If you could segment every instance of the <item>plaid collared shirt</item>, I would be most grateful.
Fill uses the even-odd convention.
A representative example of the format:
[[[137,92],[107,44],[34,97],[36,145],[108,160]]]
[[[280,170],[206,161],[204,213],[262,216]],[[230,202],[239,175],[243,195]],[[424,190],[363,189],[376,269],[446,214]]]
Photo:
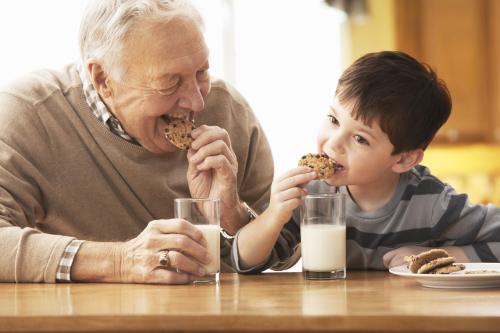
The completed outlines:
[[[119,121],[108,109],[89,79],[86,73],[81,62],[77,64],[77,70],[83,85],[83,91],[86,101],[96,118],[100,121],[112,132],[125,140],[134,144],[139,144],[136,140],[128,135],[124,130]],[[71,267],[74,259],[81,245],[84,241],[75,239],[69,243],[65,250],[57,268],[56,277],[56,282],[71,282]]]
[[[87,75],[87,73],[84,69],[81,62],[77,64],[77,70],[83,85],[83,90],[87,103],[95,116],[100,121],[109,129],[115,134],[128,141],[135,144],[138,144],[137,141],[126,133],[118,119],[110,112],[105,104],[101,99],[96,89],[95,89]]]

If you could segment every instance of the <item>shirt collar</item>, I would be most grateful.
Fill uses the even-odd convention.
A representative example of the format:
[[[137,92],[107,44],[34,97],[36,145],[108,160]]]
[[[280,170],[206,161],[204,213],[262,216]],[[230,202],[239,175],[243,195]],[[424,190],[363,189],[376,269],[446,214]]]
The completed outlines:
[[[127,134],[123,128],[119,120],[110,112],[105,104],[101,99],[97,91],[94,87],[89,78],[86,70],[84,70],[82,62],[77,62],[77,71],[82,82],[82,87],[85,98],[88,105],[95,117],[108,128],[111,132],[129,142],[136,144],[138,144],[136,140]]]

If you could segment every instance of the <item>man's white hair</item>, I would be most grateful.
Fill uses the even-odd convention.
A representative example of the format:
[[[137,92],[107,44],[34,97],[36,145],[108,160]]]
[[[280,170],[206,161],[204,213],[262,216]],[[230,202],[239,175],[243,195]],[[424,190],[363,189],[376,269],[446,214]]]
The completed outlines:
[[[121,52],[128,33],[138,21],[144,22],[157,23],[167,22],[176,16],[184,16],[192,19],[203,28],[203,21],[201,15],[193,5],[186,0],[91,0],[85,11],[80,25],[79,38],[80,56],[85,64],[88,59],[93,58],[101,61],[104,68],[108,73],[113,73],[118,79],[123,75],[121,63]]]

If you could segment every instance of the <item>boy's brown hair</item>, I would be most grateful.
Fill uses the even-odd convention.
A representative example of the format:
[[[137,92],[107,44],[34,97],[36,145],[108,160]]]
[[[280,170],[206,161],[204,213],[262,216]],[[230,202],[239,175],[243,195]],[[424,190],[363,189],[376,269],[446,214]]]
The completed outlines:
[[[402,52],[392,51],[365,54],[351,65],[342,75],[337,86],[336,95],[340,103],[352,107],[353,116],[369,125],[376,119],[380,122],[380,127],[388,136],[394,147],[393,154],[420,148],[425,149],[432,140],[438,130],[447,120],[451,111],[451,100],[449,92],[445,84],[428,65],[421,63],[412,57]]]

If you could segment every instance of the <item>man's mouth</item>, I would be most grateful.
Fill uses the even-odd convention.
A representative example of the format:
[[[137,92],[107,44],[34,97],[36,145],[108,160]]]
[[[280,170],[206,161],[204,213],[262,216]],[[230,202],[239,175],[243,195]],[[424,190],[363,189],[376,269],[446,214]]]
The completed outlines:
[[[193,112],[176,112],[169,114],[165,114],[160,117],[162,118],[166,121],[177,119],[182,120],[194,122],[194,117]]]

